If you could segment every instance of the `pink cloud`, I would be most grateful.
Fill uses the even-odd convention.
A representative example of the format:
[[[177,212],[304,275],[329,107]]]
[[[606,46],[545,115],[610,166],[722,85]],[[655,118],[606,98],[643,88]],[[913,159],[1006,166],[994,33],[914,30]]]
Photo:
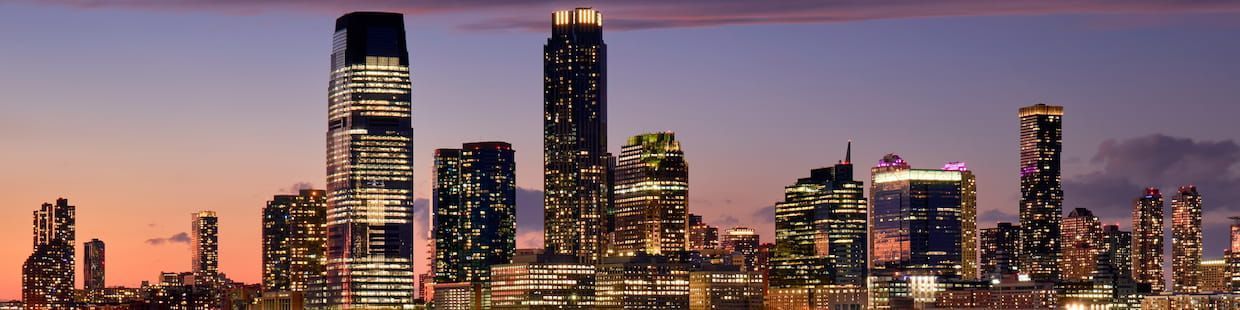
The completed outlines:
[[[1195,1],[1128,0],[1010,0],[1000,1],[978,0],[887,0],[865,1],[837,0],[792,0],[776,1],[754,0],[692,0],[676,1],[633,0],[621,2],[591,3],[603,11],[609,30],[625,30],[767,24],[814,24],[886,19],[922,18],[967,16],[1078,14],[1147,14],[1240,13],[1240,2],[1215,0]],[[100,8],[207,11],[237,14],[255,14],[273,11],[300,11],[329,14],[355,10],[381,10],[402,12],[411,15],[472,13],[482,17],[477,20],[464,22],[460,27],[472,30],[521,30],[544,31],[551,10],[569,8],[583,4],[576,1],[550,0],[484,0],[462,1],[378,0],[343,1],[313,0],[302,1],[284,0],[258,1],[225,0],[219,1],[170,0],[44,0],[29,2],[84,8]]]

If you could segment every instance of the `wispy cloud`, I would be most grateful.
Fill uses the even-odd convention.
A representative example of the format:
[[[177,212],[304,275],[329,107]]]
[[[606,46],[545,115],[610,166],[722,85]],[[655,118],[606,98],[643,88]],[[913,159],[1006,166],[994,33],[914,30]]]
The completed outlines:
[[[886,0],[864,1],[840,0],[784,0],[778,1],[756,0],[689,0],[673,1],[651,0],[630,0],[624,1],[586,3],[604,11],[605,20],[609,30],[627,30],[769,24],[813,24],[888,19],[972,16],[1074,14],[1144,14],[1231,13],[1240,12],[1240,1],[1220,0],[1185,1],[1137,0],[1009,0],[1001,1],[979,0]],[[471,13],[481,18],[460,24],[465,30],[521,30],[546,31],[550,10],[570,8],[584,4],[578,1],[552,0],[480,0],[458,1],[404,0],[360,0],[356,1],[310,0],[298,1],[288,0],[253,1],[231,0],[41,0],[25,2],[93,9],[102,8],[153,10],[207,11],[231,14],[257,14],[274,11],[300,11],[329,14],[357,10],[380,10],[401,12],[412,15],[449,14]]]
[[[145,240],[146,244],[155,246],[162,245],[166,243],[183,243],[187,244],[190,242],[190,238],[186,232],[181,232],[165,238],[153,238]]]

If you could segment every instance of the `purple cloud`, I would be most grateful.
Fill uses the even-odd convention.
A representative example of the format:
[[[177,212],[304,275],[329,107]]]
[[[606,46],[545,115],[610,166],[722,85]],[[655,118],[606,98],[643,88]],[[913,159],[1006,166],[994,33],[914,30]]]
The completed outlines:
[[[1240,12],[1240,2],[1219,0],[1185,1],[1132,0],[1128,1],[1104,0],[1060,1],[1030,0],[987,1],[983,0],[948,0],[936,1],[902,0],[867,1],[829,0],[787,0],[783,1],[741,0],[723,1],[709,0],[658,1],[654,0],[625,1],[588,3],[603,11],[609,30],[625,30],[767,24],[809,24],[888,19],[970,16],[1074,14],[1148,14],[1227,13]],[[522,0],[512,1],[490,0],[456,1],[379,0],[343,1],[315,0],[298,1],[286,0],[261,1],[127,0],[104,1],[92,0],[45,0],[26,2],[84,8],[115,8],[126,9],[211,11],[229,14],[254,14],[269,11],[302,11],[327,14],[356,10],[384,10],[416,15],[469,13],[483,16],[481,20],[467,21],[460,27],[472,30],[514,30],[545,31],[551,10],[571,8],[583,4],[576,1],[552,0]]]
[[[172,235],[166,238],[153,238],[145,240],[148,245],[157,246],[162,245],[166,243],[183,243],[188,244],[191,240],[187,232],[183,232]]]

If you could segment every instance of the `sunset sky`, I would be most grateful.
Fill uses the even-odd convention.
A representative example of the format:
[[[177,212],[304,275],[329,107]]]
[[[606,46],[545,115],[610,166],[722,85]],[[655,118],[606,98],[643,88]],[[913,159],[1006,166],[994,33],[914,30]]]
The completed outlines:
[[[130,286],[156,280],[160,271],[189,271],[189,245],[176,235],[189,231],[191,211],[216,210],[220,216],[221,270],[233,279],[251,283],[260,281],[260,211],[270,197],[307,185],[323,188],[329,50],[335,17],[355,9],[405,12],[413,80],[417,199],[429,198],[432,150],[474,141],[497,140],[512,142],[518,161],[518,247],[541,247],[542,130],[542,52],[552,10],[592,5],[602,11],[609,57],[609,140],[614,153],[627,136],[650,131],[676,131],[690,166],[690,211],[723,228],[740,225],[756,227],[765,241],[773,241],[773,203],[781,199],[784,185],[843,158],[845,143],[852,139],[859,178],[869,183],[868,169],[885,153],[898,153],[915,167],[936,168],[948,161],[965,161],[978,176],[981,227],[1016,219],[1018,193],[1017,108],[1039,102],[1065,106],[1064,151],[1065,208],[1089,207],[1107,223],[1130,227],[1130,205],[1145,186],[1160,186],[1168,199],[1179,185],[1196,184],[1204,196],[1206,257],[1221,257],[1229,217],[1240,211],[1240,6],[1240,2],[1088,1],[943,1],[932,7],[920,1],[686,1],[668,4],[652,0],[600,3],[580,1],[352,1],[346,6],[330,1],[249,1],[131,0],[101,1],[0,1],[0,163],[0,299],[20,299],[21,263],[31,251],[31,211],[62,196],[76,206],[79,280],[82,243],[96,237],[107,244],[107,284]],[[417,230],[425,232],[425,200]]]

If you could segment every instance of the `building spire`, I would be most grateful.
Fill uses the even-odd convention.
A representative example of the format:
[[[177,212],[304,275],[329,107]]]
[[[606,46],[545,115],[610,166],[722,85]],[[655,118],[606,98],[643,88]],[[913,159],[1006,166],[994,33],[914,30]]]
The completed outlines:
[[[852,141],[850,138],[847,143],[846,155],[845,158],[842,163],[845,164],[851,164],[851,145]]]

